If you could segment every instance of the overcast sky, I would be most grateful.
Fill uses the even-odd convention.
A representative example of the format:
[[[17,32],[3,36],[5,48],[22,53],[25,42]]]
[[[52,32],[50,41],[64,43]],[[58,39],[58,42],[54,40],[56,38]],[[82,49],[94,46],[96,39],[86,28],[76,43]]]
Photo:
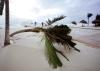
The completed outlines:
[[[70,22],[74,20],[78,22],[79,20],[86,19],[87,13],[92,13],[95,15],[91,18],[93,19],[96,15],[96,14],[100,14],[100,0],[9,0],[10,2],[10,13],[11,17],[20,19],[33,20],[37,20],[35,21],[39,20],[42,21],[40,20],[44,20],[48,18],[52,18],[56,16],[63,15],[67,16],[66,18],[66,22]],[[0,20],[2,19],[1,17],[3,16],[0,16]]]

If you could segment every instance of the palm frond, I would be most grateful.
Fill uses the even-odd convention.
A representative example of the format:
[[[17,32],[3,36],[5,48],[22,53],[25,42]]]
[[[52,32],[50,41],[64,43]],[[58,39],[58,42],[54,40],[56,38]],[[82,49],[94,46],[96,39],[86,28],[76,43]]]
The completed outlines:
[[[69,61],[69,59],[65,56],[63,52],[60,51],[55,48],[56,52],[57,52],[63,56],[63,57]]]
[[[62,51],[56,49],[53,44],[54,43],[62,44],[65,48],[66,45],[66,48],[70,48],[68,49],[72,48],[77,51],[80,52],[80,50],[76,48],[75,49],[76,42],[75,44],[72,40],[72,37],[68,34],[72,31],[71,30],[67,25],[59,25],[61,26],[57,26],[50,28],[48,28],[44,31],[45,35],[45,41],[46,49],[46,53],[48,60],[49,64],[53,66],[53,68],[56,68],[60,66],[61,67],[63,65],[56,53],[58,53],[62,55],[63,57],[69,61],[69,60],[64,54]]]
[[[56,17],[52,20],[49,19],[45,22],[49,25],[50,25],[56,22],[65,18],[67,16],[60,15],[62,16]]]
[[[48,61],[48,62],[53,68],[57,68],[58,66],[61,67],[62,65],[62,63],[58,56],[57,57],[56,51],[51,41],[48,37],[49,36],[45,36],[45,47],[46,45],[45,50],[46,54]]]
[[[68,34],[72,31],[71,30],[67,25],[59,25],[61,26],[57,26],[50,28],[46,29],[45,35],[46,33],[47,35],[50,39],[51,41],[59,44],[60,43],[64,46],[73,48],[77,51],[80,52],[80,50],[76,48],[75,49],[76,42],[75,44],[72,40],[72,36],[71,36]]]

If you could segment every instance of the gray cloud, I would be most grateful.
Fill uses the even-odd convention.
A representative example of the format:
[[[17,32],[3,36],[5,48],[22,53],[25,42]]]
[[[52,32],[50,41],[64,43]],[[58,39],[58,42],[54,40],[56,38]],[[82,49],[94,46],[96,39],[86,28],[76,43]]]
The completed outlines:
[[[62,14],[67,16],[65,20],[66,22],[70,22],[74,20],[78,22],[83,19],[87,20],[86,15],[87,17],[87,13],[93,13],[93,17],[90,19],[93,20],[96,15],[96,14],[100,14],[100,7],[99,9],[100,5],[100,0],[36,0],[40,3],[38,3],[39,5],[44,11],[50,9],[55,9],[62,10],[58,12],[60,13],[54,14],[49,14],[45,16],[39,16],[40,21],[41,20],[45,20],[46,17],[46,19],[51,17],[51,18],[61,14],[62,16]],[[33,6],[32,12],[38,14],[36,13],[40,13],[41,12],[40,8],[34,7]],[[0,23],[2,19],[3,18],[0,18]]]
[[[87,12],[88,13],[93,13],[94,15],[94,17],[97,13],[100,14],[100,7],[99,9],[100,5],[100,0],[89,0],[91,1],[87,0],[42,0],[41,3],[41,4],[45,9],[52,8],[57,8],[62,10],[65,12],[63,14],[67,16],[68,16],[69,19],[66,20],[70,21],[73,20],[77,20],[78,21],[82,19],[86,19]]]

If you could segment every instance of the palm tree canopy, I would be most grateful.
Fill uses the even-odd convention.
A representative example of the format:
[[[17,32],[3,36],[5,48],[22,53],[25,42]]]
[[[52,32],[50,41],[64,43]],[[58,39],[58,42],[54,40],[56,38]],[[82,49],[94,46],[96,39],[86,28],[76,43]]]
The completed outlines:
[[[71,23],[75,25],[77,25],[76,21],[72,21]]]
[[[92,13],[88,13],[87,16],[88,18],[92,16],[93,14]]]
[[[80,23],[88,24],[87,23],[87,21],[83,20],[81,20]]]

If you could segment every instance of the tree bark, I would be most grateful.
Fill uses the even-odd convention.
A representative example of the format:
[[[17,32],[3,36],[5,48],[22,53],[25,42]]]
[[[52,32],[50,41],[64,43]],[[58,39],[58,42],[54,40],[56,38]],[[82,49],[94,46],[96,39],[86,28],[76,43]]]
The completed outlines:
[[[5,0],[5,37],[4,46],[11,44],[10,43],[9,28],[10,27],[9,22],[9,0]]]

